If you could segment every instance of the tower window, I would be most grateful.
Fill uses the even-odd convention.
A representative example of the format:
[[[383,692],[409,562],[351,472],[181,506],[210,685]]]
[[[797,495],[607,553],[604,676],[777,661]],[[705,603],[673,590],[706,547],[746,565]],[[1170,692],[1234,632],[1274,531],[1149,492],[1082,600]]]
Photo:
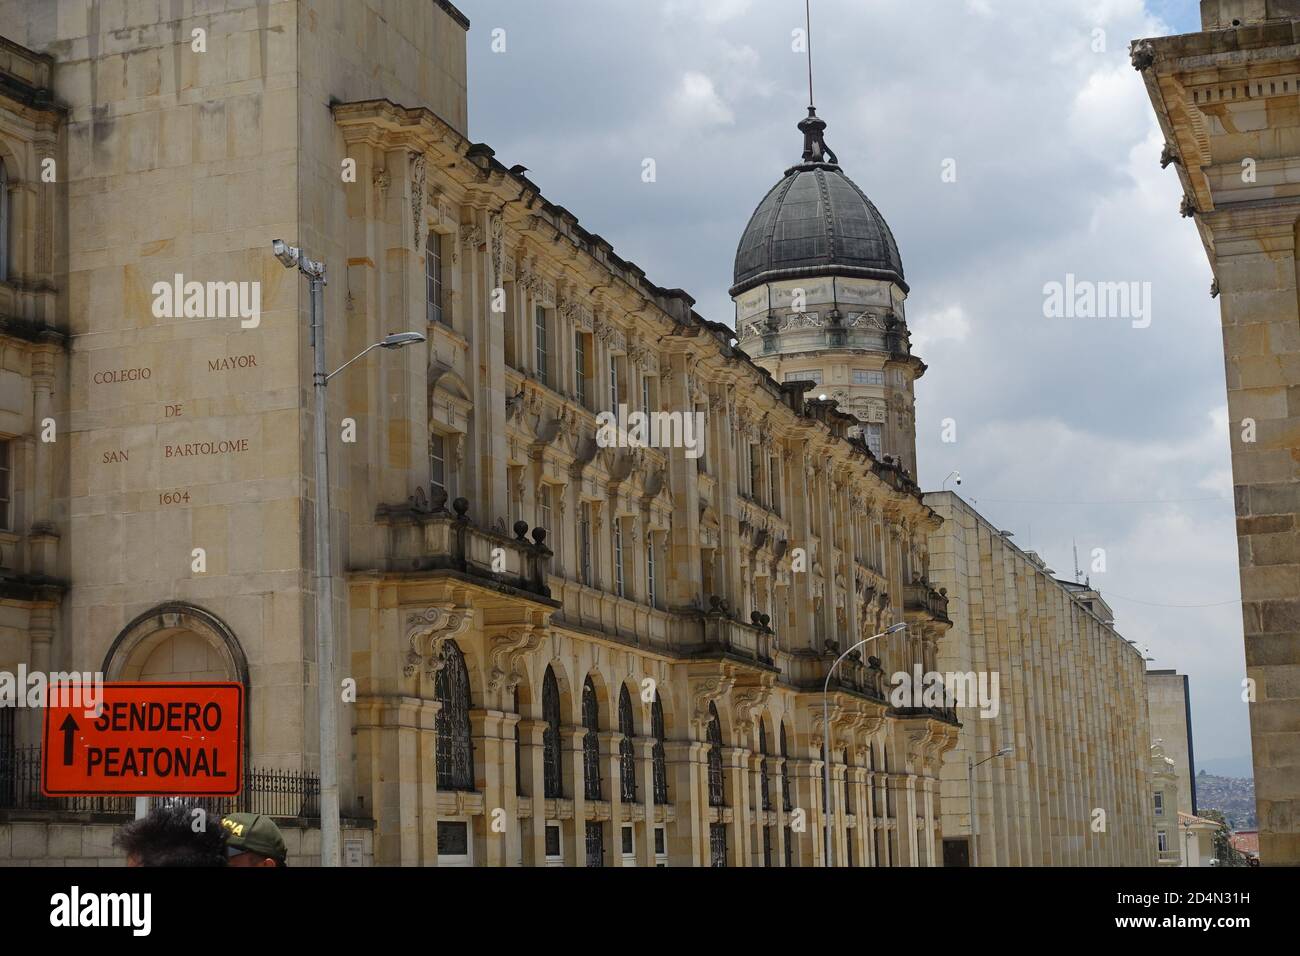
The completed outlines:
[[[883,442],[883,426],[878,423],[869,423],[864,428],[864,437],[873,454],[878,458],[882,456]]]
[[[786,372],[784,376],[784,382],[803,381],[809,381],[817,385],[823,384],[823,372],[820,370],[805,370],[807,371]]]
[[[443,307],[443,287],[441,245],[441,237],[436,232],[429,232],[426,238],[426,253],[425,257],[426,273],[426,297],[427,321],[432,324],[436,323],[448,325]]]
[[[432,486],[445,492],[448,491],[446,484],[446,461],[445,440],[443,436],[435,433],[430,435],[430,470]]]

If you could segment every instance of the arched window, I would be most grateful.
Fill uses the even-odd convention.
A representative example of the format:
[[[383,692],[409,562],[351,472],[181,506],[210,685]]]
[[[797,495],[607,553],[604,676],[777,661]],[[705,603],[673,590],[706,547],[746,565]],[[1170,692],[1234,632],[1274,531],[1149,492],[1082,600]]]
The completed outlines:
[[[716,807],[724,806],[724,794],[722,748],[722,736],[719,718],[715,703],[710,701],[709,710],[710,718],[707,729],[708,755],[708,783],[709,805]]]
[[[542,716],[546,725],[543,736],[544,750],[544,797],[549,798],[562,798],[563,794],[560,743],[560,700],[558,684],[552,669],[549,665],[544,675],[542,695]]]
[[[768,776],[768,764],[767,759],[768,745],[765,727],[764,723],[760,719],[759,726],[760,778],[761,805],[763,811],[771,811],[771,805],[770,790]]]
[[[443,646],[443,663],[435,678],[435,695],[441,706],[436,717],[437,755],[437,785],[440,790],[453,791],[472,791],[474,787],[473,758],[469,714],[471,705],[469,676],[463,655],[454,640],[447,640]]]
[[[654,742],[652,750],[652,766],[654,786],[654,803],[663,805],[669,803],[669,795],[666,768],[665,745],[665,725],[661,700],[656,690],[651,710],[651,731]]]
[[[602,800],[602,784],[600,771],[599,732],[599,706],[594,685],[589,675],[584,682],[582,701],[582,718],[586,733],[583,739],[584,792],[587,799]]]
[[[0,157],[0,281],[8,281],[9,277],[8,269],[10,220],[9,207],[9,188],[8,173],[4,160]]]
[[[789,763],[785,728],[782,722],[779,732],[780,755],[784,758],[782,765],[781,774],[783,809],[787,812],[793,811],[792,793],[789,778]]]
[[[626,684],[622,684],[619,702],[619,730],[622,735],[619,747],[620,753],[621,799],[626,802],[636,802],[636,775],[635,754],[633,742],[634,726],[632,705]]]

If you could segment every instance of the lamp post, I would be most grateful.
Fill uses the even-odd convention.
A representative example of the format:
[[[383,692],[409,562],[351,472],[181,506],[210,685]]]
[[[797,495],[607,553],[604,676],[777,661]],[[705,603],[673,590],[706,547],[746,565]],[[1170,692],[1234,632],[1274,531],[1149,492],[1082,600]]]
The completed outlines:
[[[986,762],[1004,756],[1012,754],[1015,749],[1008,745],[993,754],[976,763],[968,756],[968,801],[970,821],[972,853],[972,866],[977,867],[978,863],[977,817],[975,813],[974,790],[974,769]]]
[[[860,640],[841,654],[829,668],[824,682],[823,697],[823,728],[824,801],[824,812],[825,866],[832,866],[833,852],[831,838],[831,819],[832,821],[830,776],[831,750],[828,697],[830,680],[836,668],[853,651],[874,640],[906,629],[907,623],[897,623],[870,637]]]
[[[309,281],[310,338],[314,361],[315,515],[316,640],[320,742],[321,865],[328,867],[340,866],[340,824],[337,740],[337,704],[334,674],[332,562],[326,406],[326,388],[329,379],[376,347],[395,348],[424,341],[426,336],[417,332],[398,333],[370,346],[331,374],[326,372],[323,289],[327,282],[326,264],[308,257],[298,248],[276,238],[272,244],[273,253],[286,269],[297,268]]]

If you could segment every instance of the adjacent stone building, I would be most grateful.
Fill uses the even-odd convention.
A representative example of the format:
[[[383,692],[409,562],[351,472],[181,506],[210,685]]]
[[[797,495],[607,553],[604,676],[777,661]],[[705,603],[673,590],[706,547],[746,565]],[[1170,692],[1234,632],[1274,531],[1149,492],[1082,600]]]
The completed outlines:
[[[940,646],[939,669],[945,673],[998,675],[996,708],[981,708],[975,700],[957,709],[962,728],[958,744],[945,758],[942,789],[944,841],[968,841],[974,812],[977,865],[1150,865],[1155,862],[1148,774],[1150,735],[1142,654],[1116,632],[1111,611],[1095,588],[1056,578],[1038,555],[1023,551],[952,491],[924,496],[944,522],[929,538],[932,581],[946,593],[952,628]]]
[[[1252,698],[1250,713],[1261,861],[1265,864],[1300,864],[1300,529],[1296,526],[1300,503],[1300,304],[1297,294],[1297,235],[1300,225],[1300,4],[1293,0],[1203,0],[1201,33],[1134,41],[1133,63],[1141,72],[1167,142],[1162,163],[1174,166],[1185,193],[1181,213],[1193,219],[1206,248],[1221,305],[1240,559],[1246,663]]]
[[[890,674],[936,671],[952,621],[930,565],[941,516],[915,484],[911,386],[925,366],[909,354],[899,253],[875,209],[842,174],[814,115],[803,122],[804,154],[745,232],[733,282],[746,319],[789,322],[789,279],[805,281],[841,355],[858,348],[872,377],[848,398],[849,415],[802,380],[777,381],[681,290],[662,288],[467,134],[464,16],[445,0],[238,0],[178,20],[149,4],[0,3],[10,43],[0,141],[25,218],[5,223],[32,257],[0,291],[24,331],[6,351],[5,428],[25,458],[11,491],[22,504],[13,599],[5,592],[0,670],[24,665],[103,670],[109,679],[222,679],[243,682],[249,704],[248,763],[301,774],[317,768],[311,365],[306,288],[271,255],[272,239],[287,238],[330,267],[324,300],[330,369],[396,330],[424,331],[426,345],[370,355],[330,383],[336,673],[356,689],[343,703],[338,736],[346,860],[408,865],[823,865],[934,866],[943,863],[943,755],[959,742],[959,715],[945,703],[896,706],[888,697]],[[1112,844],[1070,838],[1024,862],[1148,862],[1133,808],[1150,788],[1125,763],[1144,734],[1123,661],[1081,625],[1088,702],[1129,720],[1127,737],[1066,714],[1087,769],[1055,764],[1066,749],[1040,751],[1058,780],[1096,769],[1069,807],[1111,807]],[[45,805],[0,820],[29,858],[111,855],[100,835],[70,839],[69,806]],[[167,310],[157,296],[172,282],[234,283],[249,313]],[[828,232],[773,256],[771,238],[810,203]],[[633,442],[624,412],[663,413],[675,440]],[[909,626],[846,658],[822,693],[829,667],[856,642],[902,621]],[[832,844],[822,843],[824,761],[832,770]],[[39,443],[40,408],[59,425],[57,441]],[[35,171],[52,154],[61,172],[45,185]],[[15,746],[36,743],[32,725],[14,731]],[[601,412],[620,414],[619,428],[601,432]],[[310,833],[295,844],[311,860]]]
[[[1174,760],[1176,772],[1179,778],[1179,806],[1183,812],[1195,815],[1199,813],[1195,784],[1195,759],[1192,733],[1189,679],[1173,670],[1147,670],[1146,675],[1146,688],[1152,740],[1160,743],[1166,756]]]

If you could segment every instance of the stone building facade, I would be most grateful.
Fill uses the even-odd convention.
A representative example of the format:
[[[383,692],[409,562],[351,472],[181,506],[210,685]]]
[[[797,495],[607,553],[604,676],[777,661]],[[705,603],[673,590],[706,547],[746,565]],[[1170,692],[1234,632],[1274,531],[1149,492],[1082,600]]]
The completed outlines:
[[[973,812],[978,850],[973,855],[978,865],[1143,866],[1155,863],[1149,772],[1149,728],[1143,656],[1116,631],[1111,612],[1099,593],[1088,586],[1058,579],[1036,553],[1023,551],[953,492],[929,493],[924,499],[944,521],[929,537],[932,581],[946,593],[952,628],[940,646],[939,669],[945,673],[998,675],[997,708],[982,708],[972,703],[956,708],[962,727],[958,744],[945,758],[942,784],[944,841],[970,839]]]
[[[1300,80],[1300,5],[1291,0],[1203,0],[1201,33],[1134,41],[1134,66],[1141,71],[1167,144],[1162,163],[1174,166],[1185,193],[1181,213],[1194,219],[1209,258],[1221,307],[1239,547],[1247,677],[1251,683],[1250,714],[1261,862],[1265,864],[1300,864],[1300,602],[1300,459],[1300,299],[1297,295],[1297,232],[1300,228]]]
[[[1196,773],[1191,720],[1189,679],[1173,670],[1147,670],[1146,675],[1147,697],[1152,741],[1160,743],[1166,756],[1174,761],[1175,771],[1179,779],[1179,809],[1194,816],[1199,813],[1195,784]]]
[[[858,263],[804,261],[799,268],[825,314],[859,312],[837,347],[871,350],[883,380],[861,383],[864,415],[846,414],[801,380],[777,381],[680,290],[662,288],[466,133],[465,18],[446,0],[237,0],[175,20],[155,5],[0,2],[0,21],[18,33],[4,48],[0,142],[21,219],[8,220],[23,274],[0,284],[21,335],[5,334],[4,426],[26,470],[13,471],[21,561],[3,606],[0,668],[102,669],[108,679],[229,679],[246,686],[249,763],[302,771],[319,766],[314,618],[311,360],[306,289],[271,256],[271,240],[284,237],[330,267],[323,303],[331,369],[395,330],[422,330],[427,344],[368,356],[330,384],[336,673],[349,686],[338,727],[342,813],[374,863],[410,865],[822,865],[823,769],[831,764],[835,865],[933,866],[942,864],[943,755],[959,742],[958,714],[948,705],[892,706],[889,674],[939,669],[949,601],[932,583],[931,548],[942,519],[915,484],[910,392],[924,366],[908,353],[898,252],[881,221],[862,215]],[[157,297],[179,275],[182,282],[241,283],[259,306],[248,315],[170,312]],[[736,281],[739,307],[784,321],[782,266],[762,262]],[[703,434],[645,446],[596,416],[620,411],[664,413],[677,429],[702,421]],[[805,173],[855,210],[874,206],[841,183],[814,116],[805,121]],[[901,621],[908,630],[882,637],[826,674],[841,652]],[[52,155],[60,173],[44,185],[35,170]],[[38,423],[56,421],[57,440],[40,443]],[[1106,741],[1084,740],[1107,763]],[[767,304],[745,304],[761,284]]]

